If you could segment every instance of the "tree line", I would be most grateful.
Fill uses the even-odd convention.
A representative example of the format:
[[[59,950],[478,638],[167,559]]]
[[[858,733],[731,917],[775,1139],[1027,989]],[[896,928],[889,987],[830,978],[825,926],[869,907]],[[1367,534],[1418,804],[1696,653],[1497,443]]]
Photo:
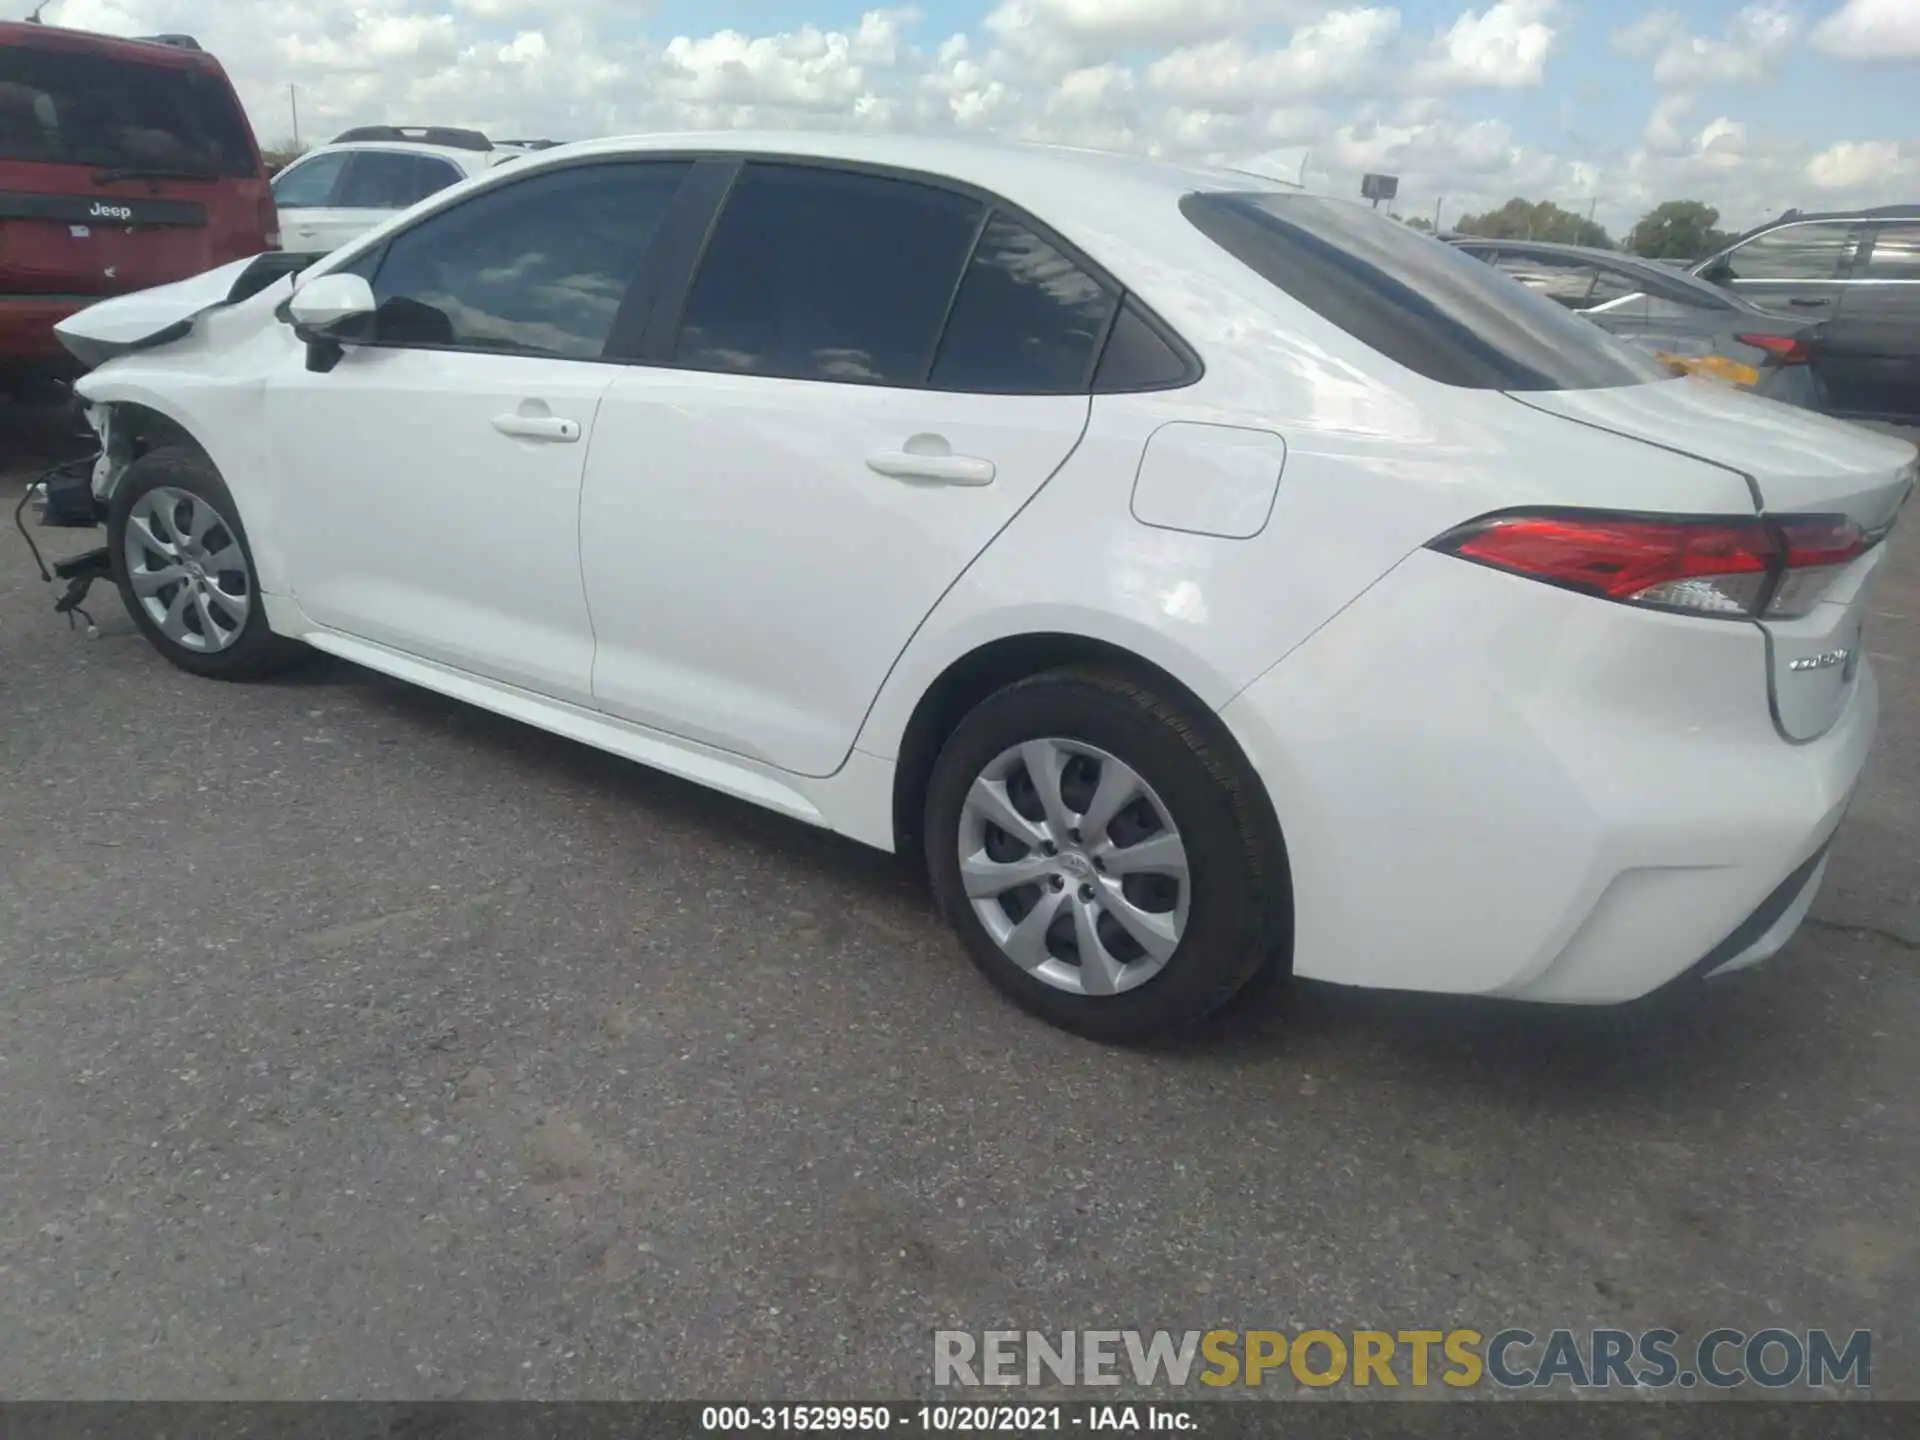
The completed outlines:
[[[1586,217],[1548,201],[1531,202],[1519,197],[1483,214],[1463,216],[1454,227],[1454,233],[1488,238],[1537,240],[1625,250],[1646,258],[1692,260],[1711,255],[1732,241],[1733,235],[1718,228],[1719,211],[1697,200],[1671,200],[1656,206],[1638,221],[1623,243],[1616,243],[1605,227]],[[1406,222],[1423,231],[1431,231],[1431,224],[1422,217],[1409,216]]]

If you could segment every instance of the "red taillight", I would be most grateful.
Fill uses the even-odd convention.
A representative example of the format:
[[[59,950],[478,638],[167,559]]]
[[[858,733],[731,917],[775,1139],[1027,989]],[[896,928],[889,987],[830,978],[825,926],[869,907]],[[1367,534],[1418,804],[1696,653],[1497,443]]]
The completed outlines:
[[[1789,569],[1828,567],[1849,563],[1870,548],[1868,538],[1857,524],[1842,517],[1817,517],[1788,517],[1778,522],[1788,550],[1786,563]]]
[[[1658,518],[1587,510],[1494,516],[1468,524],[1432,542],[1432,548],[1512,573],[1621,602],[1707,615],[1784,618],[1808,612],[1832,577],[1871,545],[1857,525],[1843,517],[1810,516],[1780,519]]]
[[[1790,336],[1767,334],[1741,334],[1734,337],[1740,343],[1768,352],[1773,362],[1779,365],[1801,364],[1810,363],[1810,353],[1804,343],[1798,339]]]
[[[260,198],[258,204],[258,219],[266,250],[278,250],[281,245],[281,237],[276,205],[270,193]]]

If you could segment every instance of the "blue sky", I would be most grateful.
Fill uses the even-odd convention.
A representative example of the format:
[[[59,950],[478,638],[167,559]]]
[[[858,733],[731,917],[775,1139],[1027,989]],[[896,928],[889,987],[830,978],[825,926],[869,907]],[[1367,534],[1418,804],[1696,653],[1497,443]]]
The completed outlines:
[[[1366,168],[1400,173],[1406,206],[1426,212],[1444,196],[1449,217],[1520,194],[1588,208],[1618,232],[1659,198],[1704,197],[1737,226],[1786,208],[1920,199],[1920,0],[1347,0],[927,0],[890,6],[829,0],[268,0],[213,6],[206,0],[54,0],[48,19],[107,30],[194,30],[229,66],[264,138],[287,134],[286,87],[297,84],[309,132],[382,120],[451,122],[564,136],[706,126],[915,129],[1063,140],[1220,161],[1272,150],[1308,151],[1311,183],[1346,193]]]

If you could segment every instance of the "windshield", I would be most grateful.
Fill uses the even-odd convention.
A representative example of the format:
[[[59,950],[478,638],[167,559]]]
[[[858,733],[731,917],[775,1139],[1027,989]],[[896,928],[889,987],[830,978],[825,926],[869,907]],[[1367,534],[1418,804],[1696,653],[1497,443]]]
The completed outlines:
[[[1670,378],[1672,372],[1656,360],[1466,254],[1361,205],[1306,195],[1254,192],[1188,195],[1181,211],[1203,233],[1275,286],[1376,351],[1429,379],[1464,388],[1511,390],[1573,390],[1628,386]]]
[[[83,165],[103,169],[154,170],[227,176],[250,176],[257,166],[248,129],[229,87],[219,75],[197,68],[141,64],[104,56],[37,46],[0,46],[0,160]]]

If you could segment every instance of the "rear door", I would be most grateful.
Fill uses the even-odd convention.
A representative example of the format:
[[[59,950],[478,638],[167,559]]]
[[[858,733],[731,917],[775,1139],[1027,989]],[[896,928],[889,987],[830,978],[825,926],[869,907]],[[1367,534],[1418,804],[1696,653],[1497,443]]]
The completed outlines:
[[[261,247],[263,184],[250,131],[222,74],[204,61],[156,46],[88,45],[58,33],[52,39],[0,44],[0,294],[90,297],[127,293],[187,277]]]
[[[841,765],[891,666],[944,592],[1075,449],[1088,421],[1091,366],[1119,299],[1020,217],[936,184],[807,165],[746,164],[716,224],[680,317],[661,320],[647,338],[648,364],[622,370],[603,401],[580,512],[583,569],[597,642],[595,703],[618,716],[805,775],[827,775]]]
[[[1756,305],[1805,320],[1830,319],[1840,308],[1844,281],[1851,275],[1867,228],[1858,220],[1792,221],[1764,232],[1740,244],[1702,270],[1702,277],[1726,286]]]
[[[1888,220],[1871,225],[1863,259],[1846,285],[1838,315],[1823,331],[1817,345],[1817,363],[1836,414],[1913,424],[1920,423],[1920,220]]]

